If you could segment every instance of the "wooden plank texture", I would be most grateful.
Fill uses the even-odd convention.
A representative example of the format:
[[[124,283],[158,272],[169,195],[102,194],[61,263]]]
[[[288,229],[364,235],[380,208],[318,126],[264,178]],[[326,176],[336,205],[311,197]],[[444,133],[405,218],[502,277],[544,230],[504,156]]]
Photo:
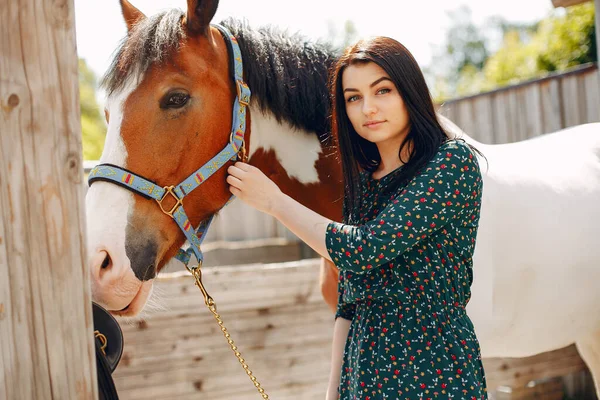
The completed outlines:
[[[207,268],[204,273],[205,285],[215,300],[228,329],[243,355],[271,397],[275,399],[323,399],[328,380],[333,316],[324,304],[318,286],[319,260],[305,260],[281,264]],[[211,314],[205,309],[202,296],[189,276],[179,273],[161,275],[156,282],[164,307],[144,320],[123,325],[126,343],[123,358],[115,374],[119,394],[123,400],[154,398],[187,399],[201,398],[214,399],[254,399],[259,397],[230,350]],[[556,385],[539,384],[533,389],[525,387],[528,383],[577,374],[586,369],[574,346],[522,359],[484,359],[484,365],[489,389],[493,393],[498,386],[512,387],[510,392],[522,397],[545,389],[550,396],[557,393]]]
[[[93,399],[97,397],[91,306],[85,247],[81,135],[79,116],[78,71],[74,23],[74,1],[11,0],[0,2],[0,137],[0,399]]]
[[[510,143],[529,139],[547,133],[555,132],[561,129],[585,123],[600,121],[600,95],[599,72],[597,65],[589,64],[552,76],[464,98],[447,101],[441,108],[441,112],[448,117],[473,138],[484,143]]]

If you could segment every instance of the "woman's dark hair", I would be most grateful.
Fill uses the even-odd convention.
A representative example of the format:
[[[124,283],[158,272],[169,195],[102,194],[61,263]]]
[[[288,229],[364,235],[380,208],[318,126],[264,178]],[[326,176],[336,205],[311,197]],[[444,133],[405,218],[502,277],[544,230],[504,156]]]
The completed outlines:
[[[341,158],[345,189],[344,204],[344,223],[357,223],[362,190],[358,167],[370,173],[377,169],[381,161],[377,146],[358,135],[351,123],[346,112],[345,98],[343,94],[342,77],[344,70],[351,65],[372,62],[378,65],[388,74],[402,97],[408,113],[410,127],[407,136],[400,147],[399,156],[404,165],[398,172],[393,174],[384,189],[384,193],[390,194],[409,182],[434,156],[443,142],[449,138],[438,120],[430,93],[420,67],[410,52],[401,44],[392,38],[378,37],[373,39],[363,40],[348,48],[334,65],[330,87],[332,102],[332,128],[337,137]],[[409,160],[402,160],[403,149],[407,146]]]

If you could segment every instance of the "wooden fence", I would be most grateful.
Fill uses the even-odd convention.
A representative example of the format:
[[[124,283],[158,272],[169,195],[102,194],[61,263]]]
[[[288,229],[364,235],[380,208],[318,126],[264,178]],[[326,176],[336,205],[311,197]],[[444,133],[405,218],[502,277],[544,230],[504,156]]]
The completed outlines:
[[[489,92],[445,102],[440,108],[440,112],[450,119],[474,139],[487,144],[496,144],[516,142],[576,125],[600,121],[600,91],[598,67],[594,64],[587,64],[563,73],[554,74],[547,77]]]
[[[309,400],[324,398],[328,380],[333,322],[333,316],[322,300],[318,284],[319,260],[306,260],[298,262],[266,265],[208,268],[203,273],[207,289],[217,303],[219,312],[243,356],[272,399]],[[164,309],[155,311],[142,322],[122,324],[125,336],[124,355],[114,375],[120,398],[126,400],[155,398],[166,399],[254,400],[260,397],[230,350],[217,324],[203,302],[203,298],[188,273],[160,274],[155,283]],[[574,346],[524,359],[484,359],[489,391],[500,399],[537,398],[530,393],[546,393],[544,399],[562,399],[564,394],[579,400],[595,398],[586,369]],[[528,382],[536,382],[535,386],[526,387]],[[555,397],[547,397],[549,388]]]
[[[272,399],[323,399],[328,376],[333,322],[333,316],[322,299],[318,284],[318,261],[308,260],[295,263],[213,268],[206,269],[204,275],[205,286],[217,303],[218,310],[247,363]],[[261,398],[231,351],[211,313],[205,307],[203,298],[189,274],[174,273],[159,276],[155,284],[167,309],[156,312],[144,322],[129,325],[123,324],[125,336],[125,353],[114,375],[120,398],[124,400],[156,398],[164,399],[208,399],[212,400],[255,399]]]

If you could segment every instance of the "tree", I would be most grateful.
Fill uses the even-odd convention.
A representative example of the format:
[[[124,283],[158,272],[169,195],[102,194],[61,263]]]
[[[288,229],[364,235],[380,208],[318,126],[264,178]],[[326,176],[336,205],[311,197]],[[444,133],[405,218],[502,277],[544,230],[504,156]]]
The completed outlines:
[[[488,30],[484,35],[483,28],[479,31],[470,20],[470,13],[461,11],[449,29],[448,40],[444,51],[434,57],[433,63],[435,67],[427,69],[436,101],[440,102],[451,97],[470,95],[542,76],[552,71],[562,71],[577,65],[597,60],[594,18],[594,7],[592,3],[588,3],[568,8],[565,14],[557,10],[540,22],[532,24],[515,24],[498,17],[490,18],[486,23]],[[494,44],[493,36],[499,36],[501,45],[495,52],[491,50]],[[479,32],[471,36],[465,36],[465,32]],[[486,55],[483,64],[476,62]],[[472,56],[462,55],[472,52]],[[485,51],[479,47],[485,46]]]
[[[506,32],[503,47],[491,57],[484,69],[486,80],[493,86],[498,87],[524,80],[545,75],[549,72],[562,71],[575,66],[597,60],[594,18],[594,7],[592,3],[588,3],[566,9],[565,15],[555,14],[541,21],[531,39],[524,42],[514,30]]]
[[[441,47],[435,50],[431,65],[423,70],[436,97],[448,98],[462,92],[464,86],[469,86],[468,82],[472,79],[477,79],[475,72],[481,71],[489,56],[489,38],[487,33],[473,22],[471,9],[467,6],[462,6],[457,9],[448,13],[451,22],[446,34],[446,40]]]
[[[83,59],[79,59],[79,80],[80,102],[82,132],[83,152],[83,158],[86,160],[98,160],[102,152],[106,131],[106,126],[100,113],[98,104],[96,100],[96,76]]]

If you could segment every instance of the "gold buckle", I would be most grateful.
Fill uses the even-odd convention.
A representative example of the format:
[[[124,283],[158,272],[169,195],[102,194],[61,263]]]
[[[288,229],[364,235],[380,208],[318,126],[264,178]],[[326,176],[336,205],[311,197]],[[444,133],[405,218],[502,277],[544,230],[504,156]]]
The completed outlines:
[[[160,207],[163,213],[164,213],[172,218],[173,218],[173,214],[176,210],[178,207],[182,205],[182,200],[180,200],[173,190],[175,186],[167,186],[163,188],[165,192],[163,196],[160,200],[156,200]],[[176,204],[168,211],[163,207],[162,202],[164,201],[168,194],[170,194],[176,200]]]
[[[242,93],[241,88],[242,86],[247,89],[248,87],[243,81],[239,80],[236,81],[237,95],[239,103],[245,106],[247,106],[250,104],[249,103],[246,99],[242,97]]]

